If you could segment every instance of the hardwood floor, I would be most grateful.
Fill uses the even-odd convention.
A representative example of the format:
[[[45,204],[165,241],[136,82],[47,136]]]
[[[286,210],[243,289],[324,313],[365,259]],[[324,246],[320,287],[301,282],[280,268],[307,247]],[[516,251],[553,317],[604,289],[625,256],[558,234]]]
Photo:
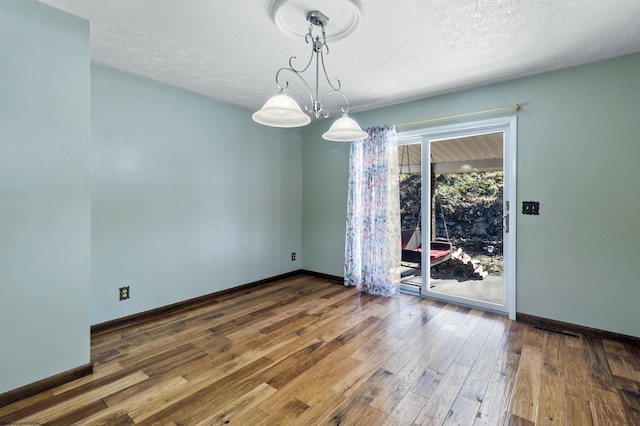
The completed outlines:
[[[640,348],[627,343],[545,331],[494,314],[405,295],[388,298],[370,296],[316,277],[302,275],[221,297],[215,301],[135,326],[92,336],[94,374],[1,408],[0,423],[64,425],[74,424],[279,425],[410,425],[414,424],[457,425],[640,425]]]

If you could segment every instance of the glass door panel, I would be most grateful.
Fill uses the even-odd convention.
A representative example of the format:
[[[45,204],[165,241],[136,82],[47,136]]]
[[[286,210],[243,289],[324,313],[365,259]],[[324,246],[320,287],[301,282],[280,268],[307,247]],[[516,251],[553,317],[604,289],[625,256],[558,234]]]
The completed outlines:
[[[422,151],[422,139],[418,137],[417,141],[412,141],[398,146],[400,209],[401,213],[402,259],[400,268],[401,284],[401,290],[409,293],[420,294],[423,285],[421,252],[422,248],[422,173],[421,169]]]
[[[504,132],[492,132],[469,135],[457,135],[443,139],[425,139],[429,160],[429,198],[423,202],[429,215],[429,271],[423,284],[423,294],[498,311],[504,311],[505,301],[503,233],[504,176],[503,172]]]

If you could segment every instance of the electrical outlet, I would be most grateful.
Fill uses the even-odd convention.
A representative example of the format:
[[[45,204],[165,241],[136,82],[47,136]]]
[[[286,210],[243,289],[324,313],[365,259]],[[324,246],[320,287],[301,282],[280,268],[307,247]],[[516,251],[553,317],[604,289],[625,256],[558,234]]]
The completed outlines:
[[[120,287],[119,290],[119,299],[120,301],[124,300],[129,299],[130,295],[130,287],[128,286],[124,286],[126,287]]]
[[[293,252],[291,254],[291,261],[295,261],[296,259],[296,254],[297,253]]]
[[[522,214],[529,215],[539,215],[539,202],[533,201],[523,201],[522,204]]]

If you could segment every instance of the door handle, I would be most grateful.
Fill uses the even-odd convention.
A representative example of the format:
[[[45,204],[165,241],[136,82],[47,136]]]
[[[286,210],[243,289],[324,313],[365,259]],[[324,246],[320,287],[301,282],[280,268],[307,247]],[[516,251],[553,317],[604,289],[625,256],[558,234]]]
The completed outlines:
[[[509,233],[509,215],[508,213],[502,218],[503,222],[503,225],[504,233]]]

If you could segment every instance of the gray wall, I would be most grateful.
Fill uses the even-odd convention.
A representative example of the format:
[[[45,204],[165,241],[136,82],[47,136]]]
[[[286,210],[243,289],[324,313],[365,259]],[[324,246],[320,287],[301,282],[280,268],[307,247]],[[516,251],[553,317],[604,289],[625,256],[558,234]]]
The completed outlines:
[[[517,174],[518,212],[522,200],[540,200],[540,216],[517,215],[517,312],[524,313],[640,337],[640,281],[637,264],[638,244],[640,240],[640,189],[637,164],[640,157],[640,129],[638,122],[640,105],[640,53],[597,63],[431,98],[354,115],[363,127],[388,123],[397,123],[482,109],[518,102],[524,104],[518,119],[518,149]],[[344,235],[349,145],[324,142],[320,136],[331,122],[312,123],[303,133],[303,269],[343,276]],[[470,118],[474,120],[493,116],[483,115]],[[436,122],[434,126],[450,122]]]
[[[93,65],[91,86],[92,120],[92,235],[91,324],[98,323],[300,269],[301,263],[301,132],[266,127],[253,123],[250,111],[99,65]],[[118,287],[130,285],[131,299],[118,301]],[[291,252],[298,252],[297,261],[291,261]]]
[[[90,197],[90,105],[89,26],[87,22],[34,1],[4,0],[0,2],[0,393],[89,363]]]

